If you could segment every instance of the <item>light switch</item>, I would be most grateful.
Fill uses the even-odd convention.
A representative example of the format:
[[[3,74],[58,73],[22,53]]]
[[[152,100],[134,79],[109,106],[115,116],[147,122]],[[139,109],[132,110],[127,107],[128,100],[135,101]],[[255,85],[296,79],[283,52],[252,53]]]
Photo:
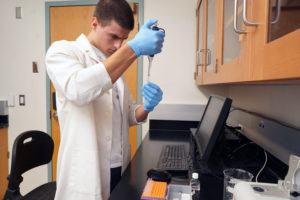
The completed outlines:
[[[16,7],[16,19],[21,19],[22,17],[22,7]]]
[[[9,94],[7,98],[8,102],[8,106],[10,107],[14,107],[15,105],[15,95],[11,94]]]
[[[21,106],[25,106],[25,95],[19,95],[19,105]]]

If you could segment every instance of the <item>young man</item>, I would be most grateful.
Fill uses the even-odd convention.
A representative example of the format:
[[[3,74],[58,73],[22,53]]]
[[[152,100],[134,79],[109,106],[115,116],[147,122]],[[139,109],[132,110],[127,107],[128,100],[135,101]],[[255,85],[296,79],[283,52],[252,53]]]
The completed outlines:
[[[157,20],[151,20],[145,23],[134,39],[121,46],[123,40],[127,38],[134,25],[134,18],[130,7],[125,0],[100,0],[96,7],[94,16],[91,25],[91,30],[88,36],[80,35],[76,41],[59,41],[52,44],[46,55],[46,63],[48,74],[55,87],[57,96],[57,110],[61,134],[57,168],[57,183],[56,200],[76,199],[89,200],[108,199],[111,190],[121,177],[121,173],[125,170],[130,161],[129,126],[135,125],[144,121],[149,113],[162,100],[162,91],[158,86],[152,83],[147,83],[143,88],[144,104],[138,106],[133,100],[122,75],[134,60],[141,55],[150,55],[160,53],[164,39],[164,33],[151,30],[151,26],[155,24]]]

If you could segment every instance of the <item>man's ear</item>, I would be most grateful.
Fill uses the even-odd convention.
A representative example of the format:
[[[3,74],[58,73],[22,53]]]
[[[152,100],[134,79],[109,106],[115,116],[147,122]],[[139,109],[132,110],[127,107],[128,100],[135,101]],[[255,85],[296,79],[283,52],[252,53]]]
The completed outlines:
[[[98,19],[96,17],[92,17],[92,18],[91,26],[92,30],[95,30],[97,26],[99,23]]]

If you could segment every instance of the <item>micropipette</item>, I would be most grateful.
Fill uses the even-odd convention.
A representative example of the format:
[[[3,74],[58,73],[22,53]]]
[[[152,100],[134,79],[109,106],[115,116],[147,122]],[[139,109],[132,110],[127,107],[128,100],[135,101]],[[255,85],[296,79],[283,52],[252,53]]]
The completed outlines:
[[[150,72],[151,68],[154,55],[149,55],[148,58],[149,63],[148,68],[147,82],[151,81],[150,80]],[[164,32],[166,31],[162,28],[159,28],[156,23],[151,29],[156,31],[160,31]]]

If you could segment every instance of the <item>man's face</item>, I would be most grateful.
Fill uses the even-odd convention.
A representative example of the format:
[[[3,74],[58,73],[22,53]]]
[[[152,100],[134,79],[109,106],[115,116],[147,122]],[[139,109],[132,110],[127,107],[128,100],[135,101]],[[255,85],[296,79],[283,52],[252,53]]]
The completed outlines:
[[[120,48],[123,42],[123,41],[127,39],[130,32],[130,30],[122,28],[115,20],[113,20],[105,26],[101,25],[95,17],[93,20],[92,27],[95,32],[93,41],[95,46],[103,52],[106,56],[110,56],[111,55]]]

